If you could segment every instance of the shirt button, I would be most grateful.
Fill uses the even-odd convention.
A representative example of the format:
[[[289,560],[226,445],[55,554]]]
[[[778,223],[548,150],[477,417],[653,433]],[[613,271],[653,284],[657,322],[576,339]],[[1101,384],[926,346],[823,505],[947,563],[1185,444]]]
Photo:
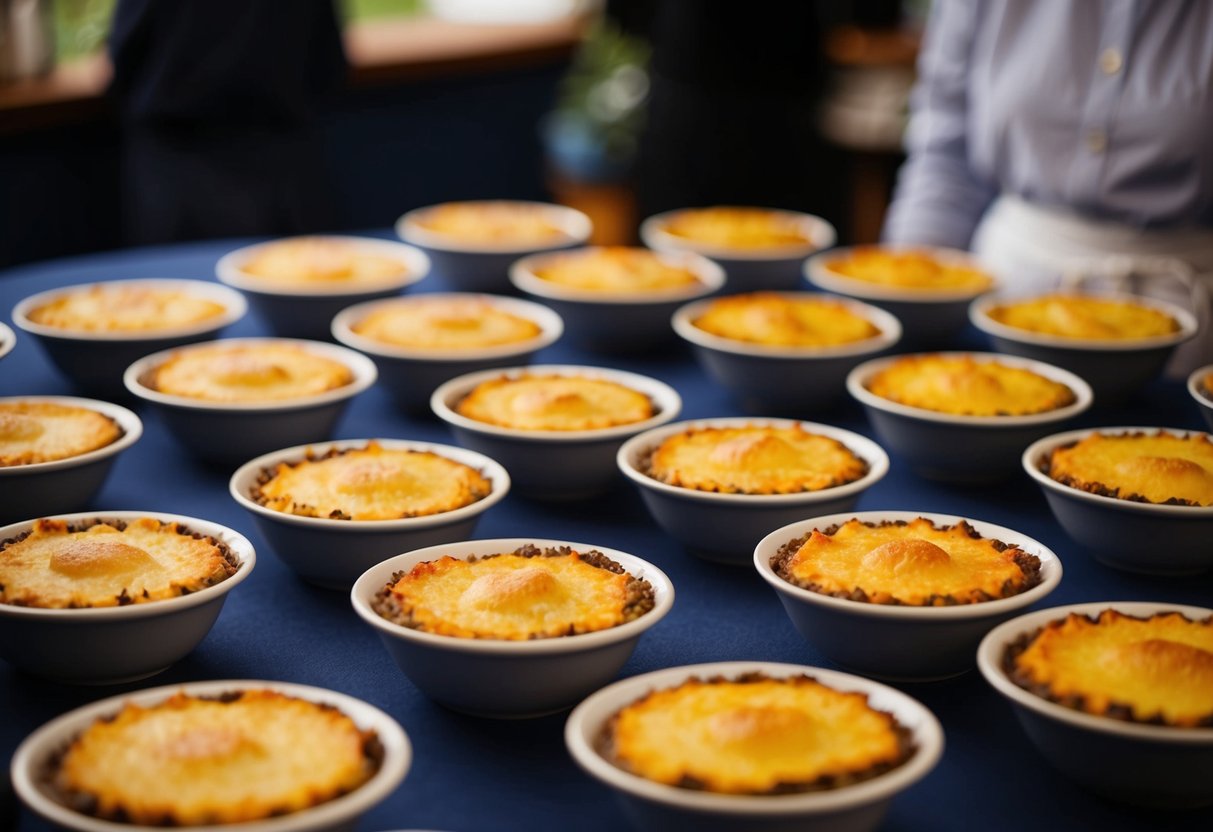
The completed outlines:
[[[1103,50],[1099,58],[1099,65],[1101,70],[1107,75],[1113,75],[1119,72],[1123,66],[1123,58],[1121,52],[1114,48],[1110,47]]]
[[[1093,129],[1086,134],[1086,144],[1087,148],[1091,153],[1098,154],[1102,154],[1107,148],[1107,134],[1102,129]]]

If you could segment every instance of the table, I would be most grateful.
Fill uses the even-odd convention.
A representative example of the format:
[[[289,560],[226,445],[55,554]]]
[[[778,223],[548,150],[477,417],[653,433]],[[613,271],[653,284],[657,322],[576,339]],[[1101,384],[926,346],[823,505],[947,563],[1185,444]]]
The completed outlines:
[[[189,657],[155,678],[123,686],[71,687],[26,677],[0,661],[0,756],[5,762],[24,735],[65,710],[126,690],[203,679],[270,679],[329,687],[364,699],[397,717],[414,743],[415,762],[402,787],[363,820],[360,830],[438,829],[462,832],[552,829],[617,830],[627,825],[609,790],[582,773],[563,749],[563,715],[520,721],[492,721],[455,714],[423,698],[393,664],[374,633],[355,616],[345,593],[322,590],[301,582],[277,560],[227,492],[228,471],[195,463],[144,411],[145,436],[119,459],[108,483],[89,508],[166,511],[201,517],[233,527],[251,538],[260,555],[253,576],[233,593],[210,635]],[[1120,806],[1090,795],[1050,770],[1019,728],[1009,707],[974,671],[950,681],[898,686],[933,709],[947,733],[945,756],[930,776],[897,798],[883,828],[892,832],[1098,828],[1104,831],[1213,829],[1213,810],[1162,815]],[[645,636],[622,676],[674,665],[723,660],[765,660],[832,666],[798,637],[771,589],[751,571],[694,560],[654,525],[631,484],[622,479],[611,494],[583,503],[541,504],[511,495],[484,515],[475,536],[555,538],[615,548],[652,560],[669,574],[678,594],[671,614]],[[1063,582],[1044,605],[1103,600],[1155,600],[1209,606],[1213,603],[1213,574],[1177,580],[1120,574],[1097,564],[1062,532],[1027,475],[989,487],[953,486],[922,481],[894,456],[890,474],[862,497],[856,509],[906,509],[959,514],[1015,528],[1054,548],[1066,567]],[[90,281],[151,276],[211,279],[216,258],[247,240],[228,240],[115,252],[0,271],[0,306],[6,314],[19,299],[42,289]],[[740,415],[738,407],[706,378],[683,346],[632,359],[603,359],[558,343],[540,353],[537,361],[606,364],[657,377],[677,388],[685,400],[683,418]],[[452,442],[443,423],[403,416],[377,387],[356,398],[338,427],[338,439],[380,436]],[[1202,428],[1196,406],[1176,382],[1158,381],[1122,409],[1084,414],[1076,426],[1131,424]],[[0,363],[0,395],[73,393],[30,337],[19,331],[16,349]],[[849,401],[817,420],[873,435],[857,405]],[[22,809],[15,823],[0,814],[0,827],[37,832],[51,827]],[[231,337],[264,333],[252,315],[227,330]],[[441,280],[429,278],[410,291],[442,289]],[[969,332],[965,346],[981,346],[976,333]]]

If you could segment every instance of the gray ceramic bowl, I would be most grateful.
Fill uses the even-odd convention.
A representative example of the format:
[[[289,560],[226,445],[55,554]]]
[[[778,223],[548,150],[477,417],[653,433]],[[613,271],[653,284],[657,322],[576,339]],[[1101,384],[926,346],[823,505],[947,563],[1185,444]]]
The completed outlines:
[[[877,444],[859,434],[817,423],[744,417],[694,420],[665,425],[631,438],[618,450],[617,463],[623,474],[637,484],[646,506],[660,527],[694,554],[710,560],[737,565],[751,565],[754,545],[769,532],[807,516],[849,510],[865,490],[883,478],[888,469],[888,457]],[[643,463],[648,454],[665,439],[685,431],[713,427],[754,426],[790,427],[798,425],[807,431],[837,440],[868,463],[869,470],[860,480],[832,488],[789,494],[757,495],[708,492],[666,484],[644,473]]]
[[[254,310],[273,334],[285,337],[328,339],[333,317],[344,308],[360,302],[397,295],[406,287],[423,279],[430,270],[430,259],[417,248],[394,241],[363,237],[329,235],[317,239],[338,241],[359,247],[371,253],[393,258],[404,264],[400,272],[381,281],[359,284],[356,289],[346,286],[319,283],[312,286],[286,286],[261,279],[244,270],[244,265],[265,248],[289,240],[277,240],[240,248],[221,257],[215,266],[216,275],[221,282],[242,292]]]
[[[369,388],[378,376],[375,365],[369,358],[345,347],[327,343],[270,338],[225,339],[222,343],[231,345],[276,342],[292,343],[317,354],[347,364],[353,375],[353,381],[345,386],[313,396],[267,403],[232,403],[214,402],[163,393],[148,386],[143,380],[150,371],[176,354],[178,350],[167,350],[146,356],[127,367],[124,378],[128,391],[151,405],[177,440],[193,455],[205,461],[224,464],[237,463],[284,446],[323,441],[331,437],[336,423],[353,397]]]
[[[53,396],[17,396],[0,398],[0,403],[25,402],[44,402],[88,409],[105,415],[121,428],[123,434],[110,444],[90,452],[65,459],[33,464],[0,467],[0,523],[78,510],[85,507],[101,488],[118,455],[136,442],[142,434],[142,422],[136,414],[121,406],[93,399]]]
[[[2,358],[12,351],[15,345],[16,339],[14,332],[7,324],[0,322],[0,358]]]
[[[1087,549],[1092,557],[1107,566],[1127,571],[1159,575],[1190,575],[1213,568],[1213,506],[1164,505],[1125,500],[1086,492],[1060,483],[1043,472],[1042,467],[1053,450],[1061,446],[1074,443],[1095,432],[1106,434],[1165,431],[1179,436],[1196,432],[1152,427],[1102,427],[1095,430],[1078,430],[1050,435],[1035,442],[1024,450],[1021,457],[1022,468],[1041,486],[1052,513],[1067,534]]]
[[[944,738],[940,724],[927,708],[907,695],[878,683],[845,673],[808,666],[753,661],[712,663],[668,668],[628,678],[594,693],[572,711],[565,727],[565,742],[575,762],[590,776],[614,790],[629,818],[639,830],[691,829],[704,832],[867,832],[878,827],[894,797],[927,775],[943,754]],[[680,788],[651,781],[618,768],[599,753],[596,743],[606,723],[616,712],[654,690],[674,687],[692,677],[735,677],[757,672],[776,678],[806,674],[837,690],[864,692],[873,707],[889,713],[910,730],[917,751],[906,763],[873,779],[831,790],[785,795],[727,795]]]
[[[834,227],[824,219],[806,213],[772,210],[772,213],[793,219],[800,226],[807,241],[800,244],[761,249],[739,249],[703,243],[669,233],[666,229],[670,221],[688,209],[681,209],[650,216],[640,225],[640,236],[645,245],[657,251],[674,252],[688,251],[706,256],[723,268],[727,276],[727,292],[768,291],[791,291],[800,288],[802,264],[813,252],[832,247],[837,237]]]
[[[136,691],[104,699],[71,711],[43,725],[24,740],[14,755],[11,767],[12,783],[19,797],[33,811],[59,827],[80,832],[142,832],[162,828],[101,820],[77,812],[61,803],[47,790],[43,776],[53,756],[60,753],[69,741],[96,720],[117,713],[128,702],[146,706],[157,704],[180,692],[196,696],[216,696],[239,690],[270,689],[290,696],[333,706],[353,720],[360,729],[374,731],[384,751],[381,767],[367,782],[353,791],[318,806],[264,820],[233,824],[183,827],[194,832],[223,832],[237,828],[241,832],[353,832],[360,816],[387,798],[403,781],[411,765],[412,751],[409,739],[395,719],[362,700],[332,690],[278,681],[246,680],[211,680],[185,683]]]
[[[971,482],[995,481],[1007,478],[1018,472],[1020,456],[1024,447],[1090,407],[1093,394],[1084,380],[1069,372],[1040,362],[1004,355],[959,352],[940,354],[946,356],[971,356],[979,360],[995,360],[1008,366],[1024,368],[1070,387],[1076,398],[1072,404],[1047,412],[1021,416],[966,416],[943,413],[901,404],[872,393],[866,385],[874,375],[903,356],[882,357],[858,366],[847,377],[846,386],[849,393],[861,403],[880,441],[893,453],[903,458],[918,474],[932,479]]]
[[[372,567],[357,580],[350,595],[356,613],[378,632],[392,659],[421,692],[451,709],[486,717],[503,718],[533,717],[565,710],[614,678],[633,651],[642,634],[668,614],[674,600],[674,588],[663,571],[634,555],[590,544],[528,538],[478,540],[434,546],[402,554]],[[632,621],[612,628],[577,635],[521,641],[458,638],[422,632],[387,621],[371,608],[372,598],[391,581],[393,573],[410,570],[414,565],[446,556],[458,558],[513,551],[528,543],[542,548],[568,546],[580,552],[597,550],[624,567],[631,575],[648,581],[655,591],[655,608]]]
[[[46,609],[0,604],[0,655],[15,667],[34,675],[75,684],[115,684],[155,675],[185,656],[206,637],[221,610],[227,594],[249,576],[257,559],[252,545],[244,536],[222,525],[187,516],[148,511],[98,511],[55,516],[63,521],[126,520],[148,517],[164,522],[175,522],[220,541],[230,549],[240,563],[237,572],[218,584],[187,595],[160,601],[111,607],[71,609]],[[36,520],[28,520],[0,528],[0,540],[9,540],[31,529]]]
[[[539,304],[515,298],[465,293],[419,295],[407,298],[358,304],[339,313],[332,322],[332,333],[337,341],[371,356],[378,368],[380,383],[389,392],[400,407],[410,412],[429,411],[430,396],[439,385],[455,377],[476,371],[517,365],[529,361],[536,352],[556,342],[563,332],[563,322],[555,312]],[[542,329],[538,336],[521,342],[470,349],[427,349],[389,344],[357,333],[353,329],[357,323],[378,308],[399,304],[421,303],[438,298],[452,299],[465,298],[490,304],[506,312],[534,321]]]
[[[427,213],[441,206],[435,205],[415,209],[403,215],[396,224],[396,232],[402,239],[424,251],[430,258],[434,271],[452,290],[480,292],[501,292],[509,289],[508,274],[511,264],[520,258],[543,251],[566,249],[585,244],[592,231],[592,221],[584,213],[565,206],[534,202],[503,200],[489,200],[493,204],[515,205],[543,211],[548,222],[564,233],[546,244],[497,242],[493,243],[470,242],[428,229],[422,223]],[[474,201],[466,204],[475,205],[483,203]]]
[[[124,396],[123,371],[132,362],[150,353],[214,338],[222,329],[243,317],[248,305],[240,293],[227,287],[207,281],[151,278],[134,280],[108,281],[101,285],[141,286],[185,292],[217,302],[226,308],[226,312],[213,318],[187,327],[139,333],[73,331],[34,322],[28,316],[32,310],[68,293],[91,287],[87,285],[70,286],[38,293],[21,300],[11,312],[16,326],[34,336],[58,370],[75,385],[94,394],[108,398]]]
[[[677,309],[671,322],[677,334],[692,344],[697,359],[712,379],[730,391],[746,411],[757,414],[771,414],[797,417],[829,408],[844,396],[846,375],[859,363],[892,347],[901,337],[900,323],[887,312],[857,301],[829,298],[838,301],[873,323],[880,330],[878,335],[853,344],[823,348],[774,347],[750,343],[718,336],[697,327],[693,321],[704,313],[711,300],[697,301]],[[808,293],[784,293],[791,297],[827,297]]]
[[[1009,298],[991,295],[975,300],[970,308],[970,321],[988,335],[996,350],[1045,362],[1074,372],[1088,382],[1093,391],[1097,405],[1103,406],[1121,401],[1161,374],[1167,361],[1177,346],[1195,336],[1198,330],[1197,321],[1191,313],[1177,306],[1154,299],[1132,295],[1107,294],[1100,296],[1135,302],[1162,310],[1180,322],[1180,331],[1174,334],[1145,339],[1115,341],[1068,338],[1032,332],[1002,324],[989,317],[988,311]]]
[[[438,417],[449,424],[459,443],[497,460],[509,471],[514,488],[521,494],[539,499],[558,500],[581,499],[607,491],[620,479],[615,459],[618,449],[629,437],[673,420],[681,410],[681,398],[673,388],[653,378],[608,368],[570,365],[535,365],[537,366],[483,371],[458,377],[440,386],[431,397],[431,407]],[[516,377],[530,374],[539,375],[581,376],[615,382],[647,395],[655,405],[655,415],[640,422],[593,430],[557,431],[520,430],[500,427],[463,416],[453,408],[480,383],[503,376]]]
[[[364,448],[369,440],[357,439],[288,448],[257,457],[236,470],[229,481],[229,494],[253,517],[258,529],[278,557],[305,580],[329,588],[348,590],[357,578],[370,567],[400,552],[470,538],[481,514],[500,501],[509,492],[510,481],[505,469],[489,458],[465,449],[432,443],[389,439],[373,440],[387,450],[428,451],[475,468],[492,482],[490,494],[471,505],[434,515],[386,520],[346,520],[297,516],[269,509],[249,497],[262,472],[284,462],[299,461],[309,453],[319,456],[332,449]]]
[[[1179,728],[1135,723],[1091,715],[1049,701],[1016,685],[1002,668],[1006,648],[1017,639],[1071,613],[1095,615],[1111,607],[1126,615],[1142,617],[1165,611],[1176,611],[1193,620],[1213,615],[1212,609],[1165,603],[1139,602],[1095,602],[1055,607],[1022,615],[992,630],[980,644],[976,661],[987,682],[1009,702],[1030,740],[1051,765],[1071,779],[1109,799],[1130,804],[1167,809],[1193,808],[1213,804],[1213,728]],[[1194,817],[1194,828],[1201,825]]]
[[[1203,381],[1213,373],[1213,365],[1207,365],[1197,369],[1190,374],[1187,381],[1187,389],[1200,408],[1201,414],[1208,426],[1213,430],[1213,395]]]

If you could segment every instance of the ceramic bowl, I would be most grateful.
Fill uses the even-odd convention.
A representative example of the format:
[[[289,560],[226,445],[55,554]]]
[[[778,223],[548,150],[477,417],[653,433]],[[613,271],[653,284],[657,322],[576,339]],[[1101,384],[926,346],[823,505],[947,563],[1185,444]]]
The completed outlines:
[[[1041,486],[1047,502],[1058,522],[1068,535],[1084,547],[1093,558],[1107,566],[1125,571],[1159,575],[1184,575],[1200,573],[1213,567],[1213,548],[1208,544],[1213,537],[1213,506],[1191,506],[1145,503],[1098,495],[1065,485],[1049,477],[1042,469],[1054,449],[1076,442],[1097,431],[1086,429],[1054,434],[1038,440],[1025,449],[1021,457],[1022,468]],[[1181,436],[1196,432],[1152,427],[1100,427],[1097,432],[1111,435],[1127,433],[1163,431]]]
[[[880,440],[894,454],[903,458],[921,476],[939,480],[967,482],[987,482],[1005,479],[1018,472],[1020,456],[1024,447],[1090,407],[1093,393],[1084,380],[1065,370],[1036,361],[1001,355],[957,352],[939,354],[945,356],[971,356],[979,360],[995,360],[1004,365],[1027,369],[1068,386],[1076,396],[1074,403],[1046,412],[1020,416],[970,416],[949,414],[901,404],[872,393],[867,387],[873,376],[904,356],[880,358],[861,364],[848,375],[845,388],[860,403]]]
[[[975,648],[989,630],[1051,593],[1062,579],[1062,566],[1055,553],[1037,541],[1011,529],[976,520],[937,513],[905,511],[844,512],[805,520],[772,532],[758,543],[752,559],[761,577],[773,587],[798,633],[826,657],[849,669],[878,678],[902,681],[925,681],[951,677],[973,669]],[[951,525],[963,519],[984,537],[998,540],[1036,556],[1041,561],[1040,584],[1011,597],[978,603],[936,607],[876,604],[834,597],[798,587],[776,574],[770,562],[788,541],[858,518],[862,522],[909,521],[922,516],[939,526]]]
[[[343,309],[357,303],[399,294],[404,288],[423,279],[430,270],[430,259],[419,249],[396,241],[354,236],[325,236],[317,239],[339,242],[379,255],[396,259],[402,264],[400,272],[380,281],[360,283],[354,287],[318,282],[313,285],[284,285],[265,280],[244,270],[245,265],[266,248],[290,240],[277,240],[244,247],[228,253],[219,259],[215,268],[216,275],[221,282],[242,292],[255,312],[276,336],[327,340],[334,315]]]
[[[574,500],[596,495],[608,490],[618,481],[619,475],[615,460],[618,449],[630,437],[675,419],[682,408],[681,398],[673,388],[653,378],[608,368],[570,365],[535,365],[537,366],[484,371],[461,376],[441,385],[431,397],[431,406],[435,414],[450,425],[459,443],[499,461],[509,472],[514,488],[525,496],[550,500]],[[454,409],[479,383],[504,376],[517,377],[529,374],[588,377],[618,383],[647,395],[654,404],[656,413],[647,420],[602,429],[561,431],[522,430],[500,427],[463,416]]]
[[[43,775],[55,755],[76,735],[98,719],[118,712],[128,701],[149,707],[181,692],[196,696],[217,696],[238,690],[269,689],[294,697],[333,706],[350,718],[361,729],[375,731],[384,752],[379,770],[365,784],[340,797],[311,808],[262,820],[235,824],[182,827],[197,832],[222,832],[236,828],[243,832],[353,832],[360,817],[388,797],[404,779],[412,763],[412,750],[408,737],[394,718],[364,701],[336,691],[278,681],[246,680],[211,680],[172,685],[126,693],[83,706],[50,721],[29,735],[19,746],[12,760],[11,773],[15,790],[23,802],[37,814],[60,827],[78,832],[142,832],[162,828],[101,820],[77,812],[57,800],[44,783]]]
[[[884,311],[860,302],[840,299],[851,311],[868,319],[880,330],[878,335],[853,344],[822,348],[766,346],[718,336],[697,327],[693,322],[707,310],[710,300],[693,302],[678,309],[672,319],[673,328],[679,336],[691,343],[697,359],[711,378],[729,391],[749,413],[796,417],[830,408],[843,397],[846,376],[857,364],[892,347],[900,339],[901,328],[896,318]],[[825,297],[807,293],[783,293],[792,298]]]
[[[135,413],[119,405],[92,399],[58,396],[17,396],[0,398],[0,404],[19,402],[41,402],[88,409],[103,414],[118,425],[122,432],[120,437],[108,445],[86,453],[60,460],[15,466],[0,466],[0,523],[46,515],[74,511],[85,507],[100,490],[119,454],[137,442],[142,434],[142,422]]]
[[[536,352],[556,342],[563,332],[563,323],[556,313],[542,305],[515,298],[465,293],[448,293],[358,304],[339,313],[332,322],[332,333],[337,341],[371,356],[378,368],[380,382],[401,408],[409,412],[429,412],[429,397],[439,385],[455,377],[476,371],[517,365],[528,362]],[[431,349],[393,345],[355,332],[354,328],[359,321],[383,306],[423,302],[432,298],[477,300],[535,322],[542,331],[533,338],[515,343],[467,349]]]
[[[888,457],[877,444],[858,434],[818,423],[741,417],[694,420],[664,425],[631,438],[620,447],[616,458],[620,470],[638,486],[643,501],[659,526],[694,554],[709,560],[737,565],[750,566],[754,544],[769,532],[810,515],[850,510],[863,492],[881,479],[888,471]],[[788,494],[765,495],[709,492],[667,484],[651,477],[645,471],[646,458],[663,441],[682,432],[710,427],[738,427],[755,425],[787,428],[798,425],[805,431],[835,439],[868,463],[868,472],[856,481],[832,488]]]
[[[399,237],[424,251],[430,258],[434,272],[453,290],[479,292],[501,292],[509,289],[508,273],[511,264],[520,258],[543,251],[566,249],[585,244],[592,231],[592,221],[584,213],[565,206],[536,202],[495,200],[490,203],[515,204],[530,209],[542,210],[548,222],[563,232],[545,244],[500,242],[488,243],[462,240],[425,227],[423,222],[427,213],[441,206],[435,205],[415,209],[403,215],[395,225]]]
[[[575,762],[591,777],[613,790],[633,824],[643,830],[690,829],[717,832],[867,832],[878,827],[894,797],[926,776],[941,758],[944,742],[942,727],[930,711],[914,699],[885,685],[838,671],[798,665],[754,661],[713,663],[668,668],[624,679],[593,694],[573,710],[565,726],[565,742]],[[616,712],[654,690],[674,687],[692,677],[709,678],[719,676],[734,678],[756,672],[778,678],[805,674],[837,690],[864,692],[874,708],[890,713],[910,731],[917,750],[905,764],[872,779],[831,790],[785,795],[731,795],[684,789],[651,781],[621,769],[601,755],[596,745],[606,723]]]
[[[14,332],[7,324],[0,322],[0,358],[5,357],[15,347],[16,339]]]
[[[1052,766],[1076,782],[1110,800],[1169,810],[1213,805],[1213,727],[1181,728],[1135,723],[1089,714],[1051,702],[1016,685],[1004,670],[1006,647],[1050,622],[1064,618],[1071,613],[1093,616],[1111,607],[1126,615],[1142,617],[1173,610],[1195,620],[1213,615],[1212,609],[1165,603],[1141,602],[1096,602],[1055,607],[1024,614],[993,629],[980,644],[977,657],[979,669],[993,689],[1007,699],[1030,741]]]
[[[293,447],[260,456],[237,469],[229,481],[229,491],[234,500],[251,515],[261,535],[281,560],[307,581],[329,588],[348,589],[365,570],[394,554],[422,547],[464,540],[471,536],[481,514],[503,499],[511,484],[505,469],[487,457],[465,449],[432,443],[389,439],[373,440],[387,450],[408,450],[434,453],[479,470],[492,484],[491,492],[481,500],[458,509],[431,515],[390,520],[346,520],[299,516],[267,508],[249,497],[263,472],[282,463],[296,462],[311,454],[319,457],[328,451],[365,447],[368,440],[359,439]]]
[[[105,282],[106,287],[116,285],[187,292],[223,305],[226,311],[222,314],[190,326],[142,333],[73,331],[34,322],[28,317],[31,312],[65,294],[91,287],[79,285],[44,291],[20,300],[11,313],[16,326],[34,336],[56,368],[77,387],[104,398],[124,397],[123,370],[133,362],[150,353],[214,338],[225,327],[242,318],[247,310],[247,303],[240,293],[225,286],[205,281],[170,279],[139,279]]]
[[[591,692],[610,682],[631,655],[641,636],[668,613],[673,603],[674,589],[667,576],[655,566],[631,554],[589,544],[526,538],[469,541],[428,547],[391,558],[369,569],[355,583],[350,596],[356,613],[378,632],[393,661],[422,693],[451,709],[485,717],[506,718],[532,717],[568,709]],[[398,625],[379,616],[370,604],[375,595],[390,582],[393,574],[444,556],[466,559],[470,556],[509,552],[529,543],[541,548],[568,546],[579,552],[597,550],[624,567],[631,575],[649,581],[655,592],[654,608],[630,622],[603,630],[568,636],[520,641],[460,638],[429,633]]]
[[[659,291],[627,294],[592,291],[566,286],[538,277],[535,273],[547,260],[568,254],[536,255],[516,262],[510,269],[510,280],[517,289],[554,309],[565,320],[566,339],[584,350],[607,353],[636,353],[674,342],[669,316],[684,303],[716,292],[725,285],[725,274],[722,268],[703,256],[689,252],[657,254],[665,263],[689,269],[698,276],[699,282],[683,287]]]
[[[166,600],[120,606],[71,609],[48,609],[0,604],[0,655],[15,667],[33,675],[74,684],[115,684],[155,675],[185,656],[205,638],[222,609],[227,594],[249,576],[257,559],[252,545],[244,536],[225,526],[188,516],[148,511],[98,511],[55,516],[70,523],[99,519],[125,521],[145,517],[175,523],[211,537],[228,547],[240,564],[238,570],[222,582],[190,594]],[[0,528],[0,541],[8,541],[30,530],[36,521],[31,519]]]
[[[1187,381],[1187,389],[1200,408],[1201,414],[1209,428],[1213,431],[1213,395],[1205,383],[1205,379],[1213,373],[1213,365],[1207,365],[1197,369],[1190,374]]]
[[[293,343],[316,354],[347,364],[353,375],[351,383],[317,395],[266,403],[233,403],[215,402],[164,393],[150,387],[143,381],[149,372],[176,354],[178,350],[167,350],[146,356],[127,367],[124,379],[128,390],[155,410],[170,432],[193,456],[208,462],[222,464],[237,463],[281,447],[325,440],[331,437],[336,423],[353,397],[369,388],[378,376],[375,365],[369,358],[345,347],[320,342],[270,338],[225,339],[223,343],[232,345],[271,342]]]

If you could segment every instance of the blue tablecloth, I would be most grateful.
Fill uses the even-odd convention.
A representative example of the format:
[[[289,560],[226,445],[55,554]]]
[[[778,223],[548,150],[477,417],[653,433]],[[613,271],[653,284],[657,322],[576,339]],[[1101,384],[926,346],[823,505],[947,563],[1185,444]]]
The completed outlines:
[[[65,686],[27,677],[0,663],[0,758],[6,761],[24,735],[65,710],[126,690],[200,679],[271,679],[329,687],[364,699],[397,717],[414,743],[415,761],[402,787],[362,820],[361,830],[420,828],[458,831],[559,829],[614,830],[627,826],[608,789],[582,773],[566,753],[562,738],[564,715],[521,721],[490,721],[453,713],[423,698],[391,661],[374,633],[353,614],[346,593],[321,590],[301,582],[276,559],[227,492],[228,472],[196,464],[146,412],[146,434],[120,460],[91,508],[159,510],[198,516],[230,526],[249,536],[261,554],[254,575],[231,595],[213,631],[193,654],[158,677],[133,685],[99,688]],[[1035,829],[1186,830],[1213,828],[1213,811],[1160,814],[1125,808],[1090,795],[1053,772],[1033,750],[1005,702],[974,671],[947,682],[899,686],[936,712],[946,732],[946,754],[931,775],[897,798],[883,828],[902,832]],[[547,505],[511,496],[485,514],[475,536],[556,538],[616,548],[656,562],[671,576],[678,594],[672,613],[645,637],[622,673],[629,675],[674,665],[721,660],[765,660],[832,666],[797,636],[771,589],[751,571],[694,560],[655,526],[630,483],[621,480],[611,494],[589,502]],[[1213,604],[1213,577],[1158,579],[1119,573],[1098,565],[1063,533],[1027,475],[990,487],[957,487],[923,481],[893,456],[891,473],[862,497],[858,509],[908,509],[959,514],[1019,529],[1055,549],[1066,567],[1062,585],[1044,604],[1133,599],[1205,605]],[[42,289],[91,281],[150,276],[212,279],[215,259],[244,241],[224,241],[108,253],[29,266],[0,273],[0,309],[9,310],[20,299]],[[727,394],[710,383],[684,347],[628,360],[605,359],[558,344],[539,354],[538,361],[611,365],[654,376],[674,386],[685,399],[684,418],[741,414]],[[338,427],[338,439],[382,436],[451,442],[445,424],[401,415],[378,387],[356,398]],[[1197,407],[1177,383],[1159,381],[1122,409],[1085,414],[1077,426],[1121,424],[1201,428]],[[19,332],[15,350],[0,362],[0,395],[73,393],[29,336]],[[859,407],[850,401],[815,419],[872,435]],[[228,330],[229,336],[262,334],[262,325],[252,315]],[[47,825],[23,809],[16,826],[22,832],[47,829]],[[410,291],[441,289],[441,280],[431,277]],[[967,333],[967,345],[980,346],[975,333]]]

